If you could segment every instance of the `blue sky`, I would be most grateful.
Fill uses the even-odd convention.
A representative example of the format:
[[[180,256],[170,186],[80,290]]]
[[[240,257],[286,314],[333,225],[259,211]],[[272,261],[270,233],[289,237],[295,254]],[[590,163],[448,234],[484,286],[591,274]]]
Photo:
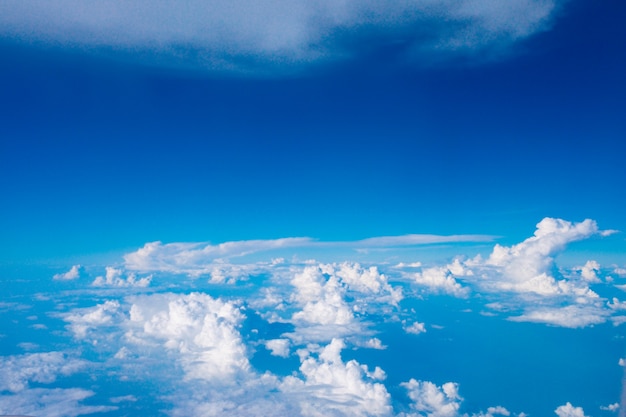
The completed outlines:
[[[622,210],[624,203],[624,56],[623,7],[617,0],[595,4],[575,0],[558,6],[542,29],[512,43],[496,39],[486,46],[436,54],[426,50],[407,57],[410,39],[363,49],[358,42],[370,44],[377,34],[358,33],[351,57],[282,66],[267,56],[248,74],[215,70],[168,56],[157,60],[151,50],[144,62],[129,49],[101,51],[106,46],[80,45],[44,33],[39,40],[5,29],[2,39],[2,114],[3,259],[34,259],[135,247],[149,241],[209,241],[306,236],[330,240],[411,233],[486,233],[523,238],[527,229],[546,215],[576,220],[595,218],[605,228],[624,229]]]
[[[619,409],[626,279],[626,166],[626,5],[618,0],[451,1],[307,2],[189,1],[184,8],[171,2],[7,1],[0,4],[0,270],[3,288],[2,362],[9,370],[0,380],[0,414],[75,415],[119,415],[149,411],[160,415],[277,413],[283,415],[345,414],[443,417],[516,415],[607,416]],[[163,365],[150,376],[159,386],[142,390],[155,360]],[[219,389],[219,384],[242,387],[235,394]],[[579,382],[562,376],[573,370],[583,376]],[[232,350],[211,345],[211,336]],[[184,321],[186,332],[171,330]]]

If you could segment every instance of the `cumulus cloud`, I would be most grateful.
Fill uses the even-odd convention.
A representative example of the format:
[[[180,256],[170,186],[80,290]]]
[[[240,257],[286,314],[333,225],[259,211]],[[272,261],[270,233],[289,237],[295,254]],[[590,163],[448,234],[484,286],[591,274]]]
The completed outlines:
[[[250,367],[247,356],[247,351],[238,329],[244,317],[239,308],[231,302],[225,302],[200,293],[193,293],[186,295],[163,294],[132,298],[128,321],[124,324],[127,329],[126,340],[136,345],[151,346],[160,346],[167,350],[176,352],[185,373],[186,378],[216,381],[221,384],[232,382],[238,374],[247,372]]]
[[[567,402],[566,404],[558,407],[555,411],[558,417],[588,417],[584,413],[583,408],[579,407],[574,407],[571,403]]]
[[[272,355],[283,357],[288,357],[290,353],[290,343],[289,339],[273,339],[265,342],[265,345],[268,350],[270,350]]]
[[[418,334],[426,332],[425,323],[415,322],[411,323],[413,324],[408,325],[404,325],[403,328],[406,333],[413,334]]]
[[[473,272],[462,265],[458,259],[451,264],[444,266],[440,266],[425,268],[411,275],[416,283],[427,288],[430,292],[449,294],[458,297],[464,298],[468,296],[470,291],[469,287],[464,287],[461,283],[457,281],[456,277],[463,276],[473,275]]]
[[[292,376],[286,377],[280,388],[283,392],[297,396],[302,416],[320,416],[324,415],[341,416],[385,416],[391,414],[390,395],[383,384],[374,381],[385,379],[385,373],[381,368],[377,367],[372,371],[365,365],[360,364],[354,360],[343,363],[340,353],[346,344],[340,339],[333,339],[330,344],[321,349],[316,358],[308,353],[303,354],[300,369],[303,378]]]
[[[359,334],[366,336],[368,332],[360,318],[376,311],[384,311],[390,307],[394,308],[403,297],[401,289],[390,285],[386,276],[380,273],[376,267],[364,268],[360,264],[343,262],[338,264],[322,264],[308,265],[301,269],[293,270],[293,278],[289,281],[296,291],[289,297],[290,308],[295,310],[290,319],[297,326],[296,331],[288,336],[295,340],[328,341],[334,337],[340,337],[350,334]]]
[[[588,238],[594,235],[605,235],[607,231],[600,231],[595,221],[588,219],[578,223],[574,223],[560,219],[545,218],[537,224],[537,228],[533,236],[518,244],[508,247],[497,244],[486,262],[486,265],[498,267],[501,272],[502,280],[494,284],[503,289],[521,292],[532,292],[546,295],[573,292],[577,290],[564,281],[558,282],[552,274],[554,267],[554,256],[565,249],[567,244]],[[588,264],[589,268],[595,264]]]
[[[129,273],[125,279],[123,276],[123,270],[111,267],[106,267],[106,273],[104,277],[100,276],[96,277],[92,283],[93,286],[100,287],[134,287],[143,288],[149,286],[152,279],[152,276],[143,277],[138,279],[134,273]]]
[[[600,265],[597,261],[589,260],[581,268],[577,268],[580,272],[582,278],[586,281],[590,283],[598,283],[601,281],[597,274],[600,270]]]
[[[78,265],[73,265],[70,270],[64,273],[55,274],[53,277],[54,280],[67,281],[78,279],[80,276],[82,266]]]
[[[175,1],[152,2],[145,0],[119,1],[103,1],[59,0],[40,2],[33,0],[6,0],[0,3],[0,36],[70,46],[107,47],[130,51],[150,52],[156,57],[173,59],[212,68],[241,70],[245,62],[270,63],[289,66],[350,56],[392,43],[398,44],[422,58],[431,53],[467,52],[487,48],[498,49],[550,27],[559,4],[559,0],[513,0],[502,3],[477,0],[445,1],[417,0],[398,2],[389,0],[352,2],[323,0],[305,1],[272,0],[261,3],[247,0],[186,1],[184,7]]]
[[[420,381],[412,379],[400,385],[407,389],[409,397],[412,401],[410,408],[419,413],[420,416],[433,417],[457,417],[462,399],[459,395],[458,390],[458,384],[450,382],[444,384],[440,387],[429,381]]]

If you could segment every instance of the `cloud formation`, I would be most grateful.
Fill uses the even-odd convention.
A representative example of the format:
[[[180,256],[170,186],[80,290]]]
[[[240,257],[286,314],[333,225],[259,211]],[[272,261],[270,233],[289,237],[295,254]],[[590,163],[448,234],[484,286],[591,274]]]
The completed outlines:
[[[65,281],[69,281],[77,279],[80,277],[80,273],[81,267],[80,265],[73,265],[70,270],[64,273],[59,273],[54,275],[53,278],[55,280]]]
[[[155,2],[144,0],[116,1],[52,0],[44,2],[33,0],[7,0],[0,3],[0,36],[57,45],[80,46],[90,48],[111,48],[128,51],[140,51],[156,58],[182,60],[206,67],[222,69],[240,69],[250,62],[289,66],[348,57],[390,44],[401,44],[408,51],[421,57],[434,53],[464,52],[505,46],[551,27],[559,0],[512,0],[505,2],[490,2],[482,0],[442,1],[425,0],[393,1],[335,1],[325,0],[303,1],[274,0],[259,2],[244,0],[189,0],[184,5],[170,0]]]

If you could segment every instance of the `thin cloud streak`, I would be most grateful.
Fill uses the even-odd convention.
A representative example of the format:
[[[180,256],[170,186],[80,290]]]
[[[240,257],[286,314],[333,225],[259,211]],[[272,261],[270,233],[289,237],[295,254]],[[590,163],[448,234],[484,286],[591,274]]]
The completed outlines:
[[[295,67],[317,62],[348,58],[381,46],[401,43],[409,53],[427,61],[430,54],[450,53],[454,54],[504,47],[550,27],[560,0],[512,0],[505,2],[492,2],[481,0],[411,0],[403,2],[390,1],[336,1],[326,0],[304,1],[272,0],[258,2],[247,0],[188,1],[183,4],[169,0],[154,2],[143,0],[115,1],[63,0],[7,0],[0,3],[0,37],[73,48],[118,50],[166,61],[177,61],[206,68],[238,71],[252,63],[273,67]]]
[[[215,261],[223,261],[258,253],[294,249],[331,249],[338,248],[358,250],[367,249],[393,248],[446,243],[489,242],[495,240],[497,236],[485,235],[452,235],[448,236],[424,234],[408,234],[410,235],[376,237],[353,241],[320,241],[305,237],[297,237],[262,240],[250,240],[226,242],[214,245],[209,243],[191,243],[181,242],[164,244],[160,241],[147,243],[141,248],[124,256],[125,266],[128,270],[143,271],[155,271],[180,272],[206,265]]]

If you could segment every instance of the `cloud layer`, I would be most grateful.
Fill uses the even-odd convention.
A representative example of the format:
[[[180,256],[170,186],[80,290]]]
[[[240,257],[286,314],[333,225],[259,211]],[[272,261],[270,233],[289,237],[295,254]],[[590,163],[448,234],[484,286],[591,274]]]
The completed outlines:
[[[377,1],[326,0],[304,1],[271,0],[260,2],[245,0],[190,0],[183,4],[169,0],[154,2],[144,0],[112,1],[51,0],[44,2],[33,0],[7,0],[0,3],[0,36],[47,43],[94,48],[111,48],[142,53],[171,60],[175,58],[202,66],[223,69],[240,68],[251,62],[287,66],[347,57],[387,45],[402,45],[409,55],[423,57],[435,53],[464,52],[489,48],[500,48],[550,27],[558,6],[558,0],[513,0],[505,2],[492,2],[481,0],[443,1],[425,0],[393,1],[389,0]]]

